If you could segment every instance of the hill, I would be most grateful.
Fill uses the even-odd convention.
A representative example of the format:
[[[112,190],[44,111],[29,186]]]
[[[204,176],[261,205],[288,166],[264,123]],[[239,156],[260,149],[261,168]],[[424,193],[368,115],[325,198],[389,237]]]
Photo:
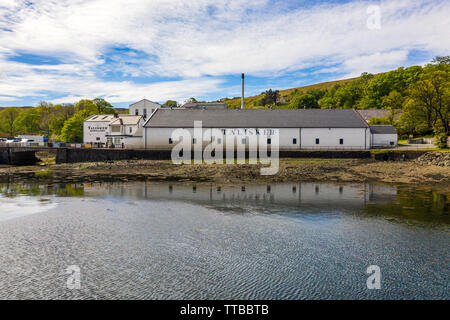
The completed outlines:
[[[279,91],[280,98],[282,101],[289,102],[292,95],[297,95],[305,93],[309,90],[325,90],[333,88],[336,85],[343,85],[348,83],[359,78],[352,78],[340,80],[325,82],[306,86],[287,89]],[[260,94],[255,96],[245,97],[245,107],[248,108],[266,108],[262,106],[256,106],[255,103],[262,98],[263,98],[264,94]],[[220,100],[227,104],[229,108],[239,108],[241,103],[241,97],[236,97],[231,99],[225,98]]]

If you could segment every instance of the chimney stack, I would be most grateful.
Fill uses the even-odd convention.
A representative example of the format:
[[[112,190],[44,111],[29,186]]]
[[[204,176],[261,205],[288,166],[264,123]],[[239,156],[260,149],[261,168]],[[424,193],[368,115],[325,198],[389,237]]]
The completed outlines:
[[[242,93],[241,100],[241,109],[244,109],[244,73],[242,73],[241,86]]]

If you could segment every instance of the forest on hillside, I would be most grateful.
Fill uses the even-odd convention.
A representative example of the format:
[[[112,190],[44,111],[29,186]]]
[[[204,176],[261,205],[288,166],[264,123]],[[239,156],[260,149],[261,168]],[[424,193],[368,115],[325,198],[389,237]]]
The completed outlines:
[[[366,72],[357,78],[326,83],[311,86],[280,91],[270,89],[257,96],[245,98],[246,108],[321,108],[325,109],[334,108],[382,109],[392,110],[386,118],[371,118],[371,124],[391,124],[396,127],[400,137],[404,138],[428,135],[439,136],[442,141],[449,135],[450,85],[449,79],[450,63],[450,56],[437,57],[429,64],[425,66],[412,66],[374,75]],[[223,99],[230,108],[238,108],[240,104],[240,98]]]
[[[245,98],[246,108],[266,108],[270,106],[274,108],[347,108],[370,109],[387,109],[391,111],[386,118],[372,118],[370,124],[391,124],[395,126],[401,138],[414,137],[427,135],[436,137],[442,147],[446,142],[450,132],[449,122],[450,100],[450,56],[437,57],[429,64],[423,67],[413,66],[375,75],[366,73],[357,78],[337,81],[281,91],[270,89],[257,96]],[[111,114],[115,112],[114,107],[103,99],[97,98],[92,100],[81,100],[74,104],[53,104],[43,101],[37,107],[24,109],[11,107],[0,110],[0,136],[15,136],[21,134],[45,134],[55,141],[82,142],[83,119],[95,114]],[[240,106],[240,98],[223,99],[231,109]],[[177,105],[176,101],[168,100],[167,105],[172,104]]]

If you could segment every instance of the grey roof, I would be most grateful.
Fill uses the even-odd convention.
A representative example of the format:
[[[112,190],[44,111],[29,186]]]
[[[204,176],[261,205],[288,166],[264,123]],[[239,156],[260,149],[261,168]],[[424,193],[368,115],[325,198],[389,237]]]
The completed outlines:
[[[353,109],[299,109],[246,109],[242,110],[236,109],[217,109],[213,110],[191,109],[157,109],[147,121],[144,126],[147,127],[159,127],[178,128],[193,127],[195,121],[202,121],[202,126],[209,128],[317,128],[368,128],[367,124]]]
[[[227,107],[226,103],[220,102],[210,102],[206,103],[186,103],[181,107],[186,108],[207,108],[222,109],[226,109]]]
[[[395,127],[391,125],[371,125],[370,128],[371,133],[376,134],[397,134]]]

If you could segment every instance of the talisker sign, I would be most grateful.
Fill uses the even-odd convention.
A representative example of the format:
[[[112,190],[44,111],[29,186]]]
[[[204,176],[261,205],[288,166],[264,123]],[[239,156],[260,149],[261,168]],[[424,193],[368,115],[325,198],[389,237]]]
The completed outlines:
[[[106,132],[107,128],[108,127],[102,126],[89,126],[87,127],[90,132]]]

